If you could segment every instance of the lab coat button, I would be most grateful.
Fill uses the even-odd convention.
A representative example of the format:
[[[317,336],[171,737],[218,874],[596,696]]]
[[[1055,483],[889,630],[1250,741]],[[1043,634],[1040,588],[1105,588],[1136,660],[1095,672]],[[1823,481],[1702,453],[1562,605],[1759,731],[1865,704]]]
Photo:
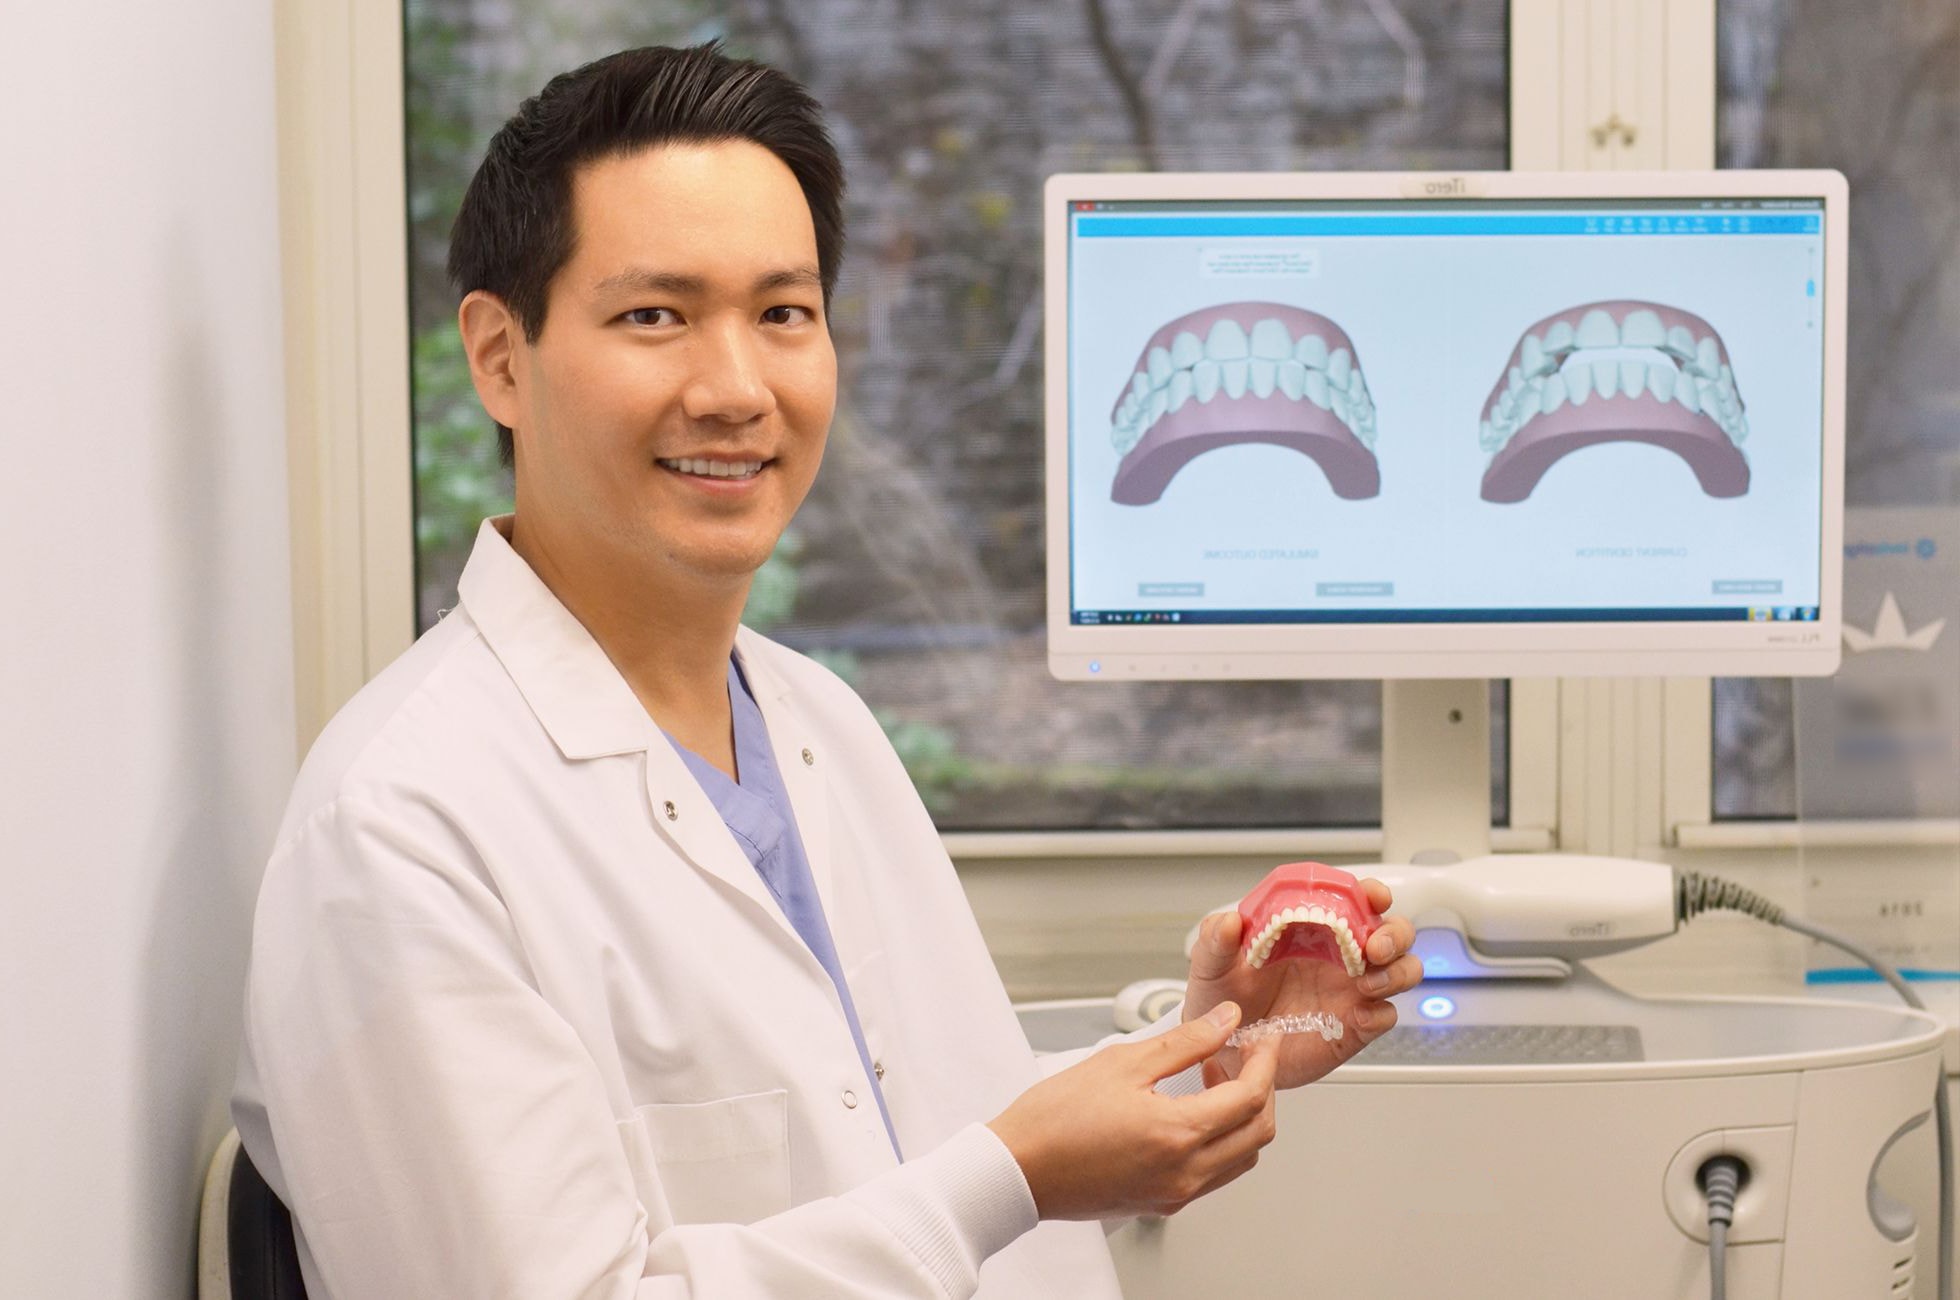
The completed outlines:
[[[857,1105],[857,1099],[853,1091],[847,1089],[842,1094],[842,1099],[844,1106],[848,1109],[855,1109]]]
[[[813,752],[810,748],[806,747],[801,750],[801,758],[807,766],[813,766],[815,761]]]
[[[663,809],[666,818],[671,821],[677,820],[678,816],[678,811],[674,802],[670,800],[664,802]]]
[[[885,1068],[881,1062],[873,1062],[874,1077],[881,1081],[885,1076]]]

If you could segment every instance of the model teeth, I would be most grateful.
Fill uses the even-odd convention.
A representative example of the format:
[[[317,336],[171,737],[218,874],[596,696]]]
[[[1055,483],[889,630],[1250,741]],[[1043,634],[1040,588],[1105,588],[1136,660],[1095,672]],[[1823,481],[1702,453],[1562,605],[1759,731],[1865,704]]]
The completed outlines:
[[[1366,447],[1374,447],[1377,417],[1372,397],[1348,347],[1330,346],[1322,336],[1305,330],[1296,339],[1285,322],[1275,317],[1261,317],[1250,329],[1228,317],[1215,321],[1202,340],[1194,331],[1180,330],[1167,346],[1150,347],[1117,405],[1111,438],[1119,454],[1127,454],[1158,421],[1191,403],[1206,404],[1218,399],[1269,398],[1276,393],[1332,411]]]
[[[1256,970],[1265,964],[1285,931],[1290,925],[1306,923],[1323,925],[1334,935],[1347,972],[1351,977],[1361,975],[1366,965],[1360,945],[1354,937],[1346,918],[1337,911],[1317,905],[1297,905],[1273,913],[1248,947],[1247,962]]]
[[[662,459],[657,462],[664,467],[686,474],[698,476],[720,478],[749,478],[758,473],[763,466],[763,461],[719,461],[696,458]]]
[[[1565,405],[1652,397],[1655,401],[1680,404],[1688,414],[1707,416],[1737,445],[1747,437],[1748,427],[1731,371],[1715,338],[1680,325],[1665,326],[1659,314],[1648,308],[1631,308],[1620,321],[1601,307],[1586,311],[1575,327],[1564,319],[1548,326],[1542,336],[1528,332],[1518,346],[1518,363],[1508,367],[1503,390],[1485,411],[1478,429],[1480,449],[1491,454],[1501,450],[1524,425]]]

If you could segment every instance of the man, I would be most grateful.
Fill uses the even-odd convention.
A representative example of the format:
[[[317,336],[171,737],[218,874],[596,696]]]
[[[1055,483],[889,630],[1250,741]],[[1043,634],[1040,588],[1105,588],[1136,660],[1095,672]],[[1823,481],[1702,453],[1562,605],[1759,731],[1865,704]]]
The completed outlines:
[[[1212,920],[1194,960],[1186,1022],[1082,1058],[1032,1060],[930,821],[868,709],[824,669],[737,626],[749,584],[813,481],[834,405],[835,359],[824,315],[842,251],[841,172],[813,102],[781,74],[704,49],[628,51],[556,79],[499,133],[467,195],[452,238],[461,331],[477,390],[515,461],[516,513],[484,524],[452,613],[344,708],[307,758],[264,880],[253,950],[236,1118],[250,1155],[294,1214],[309,1291],[335,1297],[1115,1296],[1098,1219],[1177,1207],[1248,1170],[1273,1132],[1273,1087],[1316,1079],[1394,1022],[1385,998],[1415,983],[1407,922],[1394,919],[1371,944],[1371,988],[1310,962],[1254,973],[1237,960],[1238,917]],[[1221,1052],[1243,1004],[1247,1015],[1325,1008],[1348,1020],[1348,1038]]]

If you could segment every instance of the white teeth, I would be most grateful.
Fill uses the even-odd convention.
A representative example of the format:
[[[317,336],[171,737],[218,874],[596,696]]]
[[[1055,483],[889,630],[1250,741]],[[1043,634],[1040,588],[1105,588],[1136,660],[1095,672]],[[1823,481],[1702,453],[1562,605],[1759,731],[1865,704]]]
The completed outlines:
[[[1152,386],[1149,375],[1142,371],[1138,371],[1133,377],[1131,385],[1131,396],[1140,404],[1147,402]]]
[[[1640,308],[1628,313],[1622,324],[1621,345],[1628,347],[1662,348],[1666,341],[1666,330],[1659,316],[1650,309]]]
[[[1340,389],[1334,389],[1330,392],[1331,408],[1334,414],[1345,424],[1352,425],[1353,421],[1352,404],[1345,391]]]
[[[1248,362],[1242,357],[1226,360],[1221,363],[1223,386],[1228,397],[1236,399],[1245,395],[1248,382]]]
[[[1345,388],[1352,365],[1352,356],[1346,348],[1336,348],[1329,356],[1327,368],[1328,379],[1335,388]]]
[[[1701,406],[1697,391],[1697,385],[1692,375],[1682,375],[1674,388],[1674,399],[1692,414],[1700,414]]]
[[[1479,445],[1481,450],[1487,453],[1493,453],[1503,446],[1507,439],[1496,431],[1490,420],[1486,419],[1480,422],[1479,431]]]
[[[1364,377],[1358,369],[1350,370],[1346,385],[1346,389],[1351,401],[1358,405],[1362,404],[1366,399],[1366,386]]]
[[[1205,354],[1214,360],[1225,361],[1249,357],[1248,341],[1244,328],[1231,318],[1222,318],[1215,322],[1208,334],[1205,344]]]
[[[1721,364],[1720,351],[1714,337],[1703,337],[1697,342],[1695,352],[1695,372],[1703,377],[1712,378],[1717,374]]]
[[[1646,381],[1646,365],[1639,361],[1625,360],[1620,363],[1619,390],[1629,398],[1638,397],[1644,388]]]
[[[1325,370],[1328,363],[1328,349],[1325,340],[1316,334],[1307,333],[1303,335],[1295,345],[1294,357],[1303,365],[1310,369]]]
[[[1671,401],[1673,396],[1677,379],[1677,372],[1672,367],[1661,364],[1651,364],[1647,367],[1646,387],[1656,398],[1664,402]]]
[[[1618,393],[1620,369],[1619,364],[1612,362],[1601,362],[1593,364],[1595,385],[1601,398],[1610,399]]]
[[[1293,355],[1293,341],[1284,324],[1275,318],[1265,318],[1256,323],[1250,336],[1250,350],[1253,357],[1276,361],[1286,359]]]
[[[1151,393],[1143,422],[1146,429],[1155,424],[1167,412],[1167,397],[1165,391],[1158,388]]]
[[[1522,372],[1527,375],[1537,375],[1545,365],[1545,351],[1541,340],[1534,334],[1527,333],[1521,343],[1519,366]]]
[[[1575,406],[1583,406],[1593,393],[1593,367],[1585,362],[1565,367],[1561,373],[1569,398]]]
[[[1300,400],[1303,395],[1307,369],[1297,360],[1290,358],[1279,363],[1277,368],[1276,381],[1281,392],[1291,400]]]
[[[1610,315],[1601,308],[1593,308],[1585,314],[1575,332],[1575,341],[1580,348],[1593,348],[1616,347],[1620,344],[1619,328]]]
[[[1324,410],[1331,408],[1331,394],[1327,376],[1324,370],[1310,368],[1305,371],[1304,380],[1304,394],[1307,400]]]
[[[1196,363],[1192,369],[1194,395],[1200,403],[1209,402],[1218,392],[1221,382],[1220,364],[1207,358]]]
[[[1665,347],[1680,363],[1695,360],[1697,353],[1697,346],[1693,333],[1684,326],[1678,325],[1668,328]]]
[[[1255,357],[1249,364],[1250,385],[1254,395],[1262,398],[1271,396],[1275,388],[1277,363],[1273,359],[1266,357]]]
[[[1549,415],[1561,407],[1567,399],[1567,387],[1562,377],[1556,373],[1544,378],[1541,395],[1540,406],[1541,413]]]
[[[1513,364],[1509,369],[1507,375],[1507,383],[1508,391],[1514,393],[1523,388],[1525,381],[1525,377],[1520,367]]]
[[[1166,389],[1169,412],[1176,412],[1192,397],[1194,386],[1192,372],[1188,370],[1179,370],[1173,374]]]
[[[668,459],[659,462],[679,472],[695,476],[722,478],[742,478],[751,476],[759,472],[764,462],[758,461],[729,462],[695,458]]]
[[[1187,331],[1180,331],[1173,340],[1169,354],[1170,365],[1178,369],[1188,369],[1194,367],[1204,356],[1203,345],[1194,333]]]
[[[1566,321],[1557,321],[1548,327],[1544,342],[1544,348],[1547,353],[1555,356],[1572,350],[1575,345],[1573,327]]]
[[[1167,383],[1172,372],[1172,367],[1168,350],[1160,346],[1149,348],[1146,361],[1146,368],[1150,384],[1154,388],[1161,388]]]

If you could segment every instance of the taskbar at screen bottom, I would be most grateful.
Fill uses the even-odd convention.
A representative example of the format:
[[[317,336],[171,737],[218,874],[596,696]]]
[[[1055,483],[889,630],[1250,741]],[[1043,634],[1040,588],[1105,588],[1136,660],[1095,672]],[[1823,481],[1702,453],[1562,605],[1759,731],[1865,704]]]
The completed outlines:
[[[1522,609],[1423,609],[1249,610],[1078,610],[1071,613],[1071,623],[1080,626],[1194,624],[1553,623],[1817,622],[1820,611],[1818,606],[1773,606],[1765,607],[1635,607]]]

